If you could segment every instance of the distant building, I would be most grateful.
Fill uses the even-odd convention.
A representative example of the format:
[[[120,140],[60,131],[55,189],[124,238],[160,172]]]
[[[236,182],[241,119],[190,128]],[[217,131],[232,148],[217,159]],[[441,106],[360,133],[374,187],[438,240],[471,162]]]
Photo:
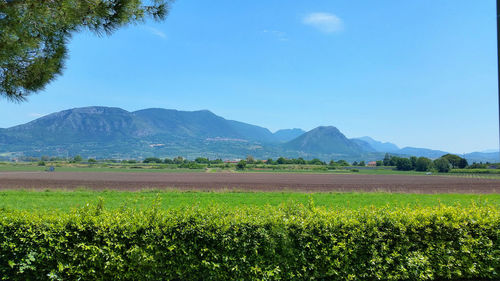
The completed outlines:
[[[371,167],[376,167],[376,161],[372,161],[368,162],[366,166]]]

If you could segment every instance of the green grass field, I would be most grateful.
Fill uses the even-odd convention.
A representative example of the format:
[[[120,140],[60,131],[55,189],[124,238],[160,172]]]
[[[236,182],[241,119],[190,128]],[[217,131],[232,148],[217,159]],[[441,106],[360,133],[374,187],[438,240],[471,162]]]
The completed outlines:
[[[138,208],[146,208],[151,207],[155,199],[163,209],[196,205],[200,206],[221,205],[227,207],[276,205],[291,203],[309,204],[312,200],[316,206],[324,206],[328,208],[346,208],[353,209],[365,207],[387,207],[391,208],[406,207],[420,207],[437,206],[441,204],[468,206],[472,204],[486,204],[500,207],[500,194],[473,195],[469,194],[438,194],[434,195],[416,194],[382,193],[309,193],[287,192],[197,192],[163,191],[154,190],[137,192],[80,190],[74,191],[43,191],[39,192],[33,191],[14,190],[10,191],[0,191],[0,209],[34,210],[59,211],[66,212],[74,208],[82,207],[88,203],[95,203],[102,198],[105,208],[116,209],[125,207]]]

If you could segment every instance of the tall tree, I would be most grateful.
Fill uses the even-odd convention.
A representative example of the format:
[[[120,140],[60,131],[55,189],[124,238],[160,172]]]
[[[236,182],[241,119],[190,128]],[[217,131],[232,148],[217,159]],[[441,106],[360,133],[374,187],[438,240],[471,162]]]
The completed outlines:
[[[464,168],[468,165],[467,161],[463,158],[457,155],[451,154],[446,154],[441,157],[447,159],[452,166],[452,168]]]
[[[159,20],[165,19],[170,6],[171,0],[89,0],[85,1],[61,0],[42,1],[38,0],[0,0],[0,95],[14,101],[23,101],[29,95],[43,89],[48,83],[61,74],[67,54],[67,43],[72,34],[86,29],[98,34],[110,34],[117,29],[125,25],[142,22],[149,17]]]
[[[420,157],[416,160],[415,167],[416,171],[427,171],[431,168],[432,164],[432,160],[428,158],[424,157]]]
[[[449,172],[451,168],[451,165],[449,161],[445,158],[441,157],[433,161],[434,168],[435,167],[438,171],[439,172]]]

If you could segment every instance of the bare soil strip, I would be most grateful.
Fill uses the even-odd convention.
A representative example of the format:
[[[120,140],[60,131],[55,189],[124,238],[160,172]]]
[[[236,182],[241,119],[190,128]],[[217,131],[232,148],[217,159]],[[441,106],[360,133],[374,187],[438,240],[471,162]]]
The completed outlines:
[[[328,174],[240,173],[140,173],[74,172],[0,172],[0,189],[73,189],[81,187],[100,190],[105,189],[128,190],[133,191],[151,188],[171,188],[183,190],[203,190],[210,191],[233,190],[256,191],[290,191],[313,192],[328,192],[332,191],[347,192],[356,191],[373,192],[377,191],[386,192],[417,193],[500,193],[500,180],[475,178],[432,176],[395,175]]]

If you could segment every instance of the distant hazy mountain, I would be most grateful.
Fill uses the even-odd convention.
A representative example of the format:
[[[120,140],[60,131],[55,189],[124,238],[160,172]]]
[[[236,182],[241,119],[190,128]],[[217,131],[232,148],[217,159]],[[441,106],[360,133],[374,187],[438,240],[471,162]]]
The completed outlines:
[[[275,135],[265,128],[237,121],[227,120],[206,110],[192,112],[164,109],[147,109],[131,112],[119,108],[99,107],[86,107],[66,110],[48,115],[22,125],[0,130],[0,153],[12,152],[18,155],[29,155],[36,156],[45,155],[60,156],[80,154],[84,156],[124,158],[155,156],[184,156],[191,157],[202,156],[236,158],[243,158],[247,155],[262,157],[276,157],[280,148],[275,146],[298,131],[293,130]]]
[[[355,155],[361,154],[366,151],[359,145],[346,137],[335,127],[330,126],[321,126],[310,131],[285,144],[285,148],[300,151],[312,154],[332,154]]]
[[[476,152],[468,153],[461,156],[466,158],[470,164],[475,162],[477,163],[481,162],[486,163],[486,162],[495,163],[499,163],[500,161],[500,155],[498,151],[494,152],[490,152],[486,153],[482,152]]]
[[[301,135],[305,133],[305,131],[301,129],[297,128],[292,128],[294,129],[284,129],[276,131],[273,135],[275,140],[281,142],[287,142],[296,138]]]
[[[274,142],[274,136],[268,129],[235,121],[227,120],[206,110],[192,112],[162,109],[147,109],[134,112],[129,112],[119,108],[97,107],[87,107],[67,110],[45,116],[28,123],[3,130],[5,136],[14,137],[22,142],[31,142],[48,144],[57,143],[80,142],[94,142],[121,141],[133,138],[139,139],[155,136],[162,136],[168,139],[190,138],[201,139],[222,137],[228,138],[269,142]]]
[[[351,140],[357,141],[360,146],[364,142],[374,149],[375,151],[380,152],[384,152],[396,155],[409,156],[416,156],[420,157],[421,156],[431,158],[438,158],[448,153],[448,152],[423,148],[408,147],[400,148],[396,145],[392,143],[388,142],[382,142],[375,140],[370,137],[366,136],[364,137],[356,138]]]
[[[298,129],[286,129],[271,133],[267,128],[222,118],[207,110],[194,111],[193,112],[154,108],[130,112],[119,108],[101,107],[86,107],[66,110],[41,117],[29,123],[0,130],[0,155],[3,159],[9,155],[39,156],[43,155],[54,156],[70,156],[79,154],[84,157],[115,158],[171,157],[180,156],[191,158],[202,157],[232,159],[245,157],[249,155],[262,159],[281,156],[290,157],[319,158],[323,160],[342,159],[353,161],[382,159],[386,152],[396,155],[407,156],[423,156],[435,159],[447,153],[443,151],[408,147],[400,149],[395,144],[381,142],[368,137],[349,139],[333,126],[318,127],[308,132]],[[481,153],[477,152],[465,155],[469,162],[498,162],[498,153]]]
[[[479,153],[499,153],[499,149],[485,149],[487,150],[479,151]]]
[[[208,110],[194,111],[193,112],[164,109],[147,109],[134,112],[131,114],[136,117],[149,128],[148,135],[163,135],[172,137],[209,138],[213,138],[220,137],[259,141],[264,142],[273,142],[274,138],[272,133],[268,129],[261,127],[236,121],[228,120],[214,114]]]
[[[141,130],[142,125],[128,112],[122,109],[117,108],[99,107],[86,107],[67,110],[45,116],[28,123],[3,130],[3,135],[8,138],[15,140],[16,144],[22,143],[37,144],[72,143],[82,141],[86,142],[91,141],[97,142],[104,141],[111,141],[135,135]]]
[[[353,139],[356,140],[361,140],[369,144],[375,151],[382,152],[396,152],[400,149],[399,148],[398,146],[392,143],[388,142],[382,142],[375,140],[370,137],[366,136],[362,137]]]
[[[367,142],[358,138],[353,138],[349,140],[355,143],[361,147],[364,151],[371,152],[379,152],[375,149]]]
[[[399,150],[395,153],[407,156],[416,156],[420,157],[421,156],[430,158],[435,159],[433,158],[438,158],[446,154],[448,154],[448,152],[437,150],[428,149],[422,148],[409,147],[405,147]]]

